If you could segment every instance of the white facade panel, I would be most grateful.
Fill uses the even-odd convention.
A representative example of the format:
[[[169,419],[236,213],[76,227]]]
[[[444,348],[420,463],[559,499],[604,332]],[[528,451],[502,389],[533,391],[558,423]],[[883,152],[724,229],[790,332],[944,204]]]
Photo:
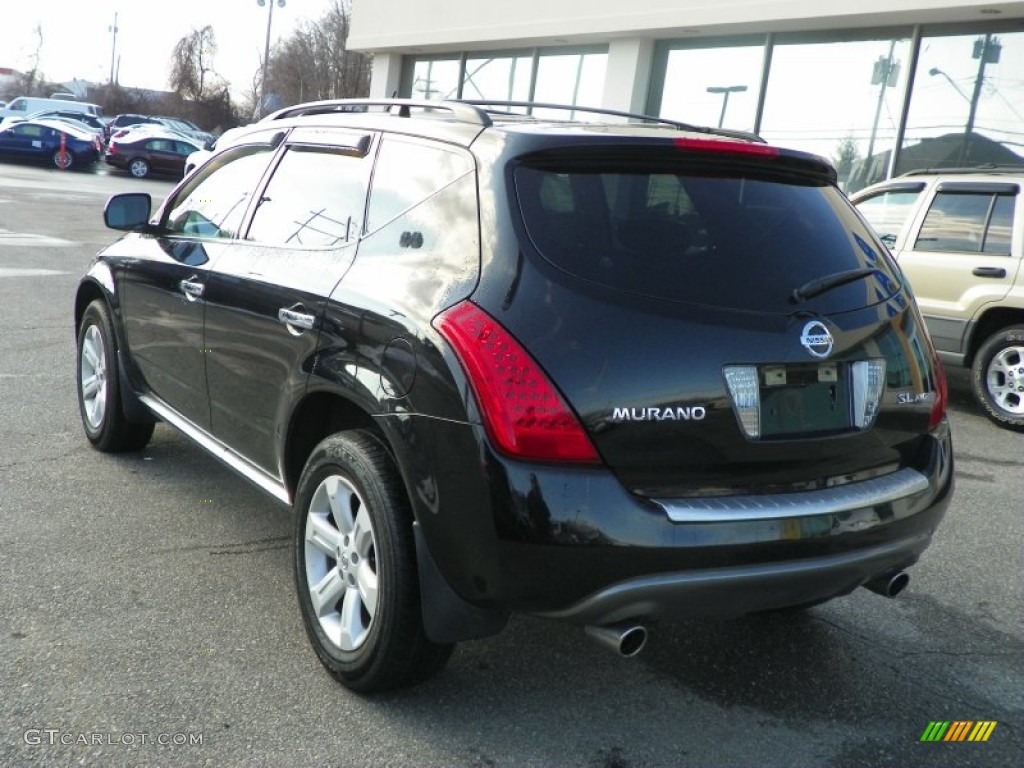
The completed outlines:
[[[473,0],[355,0],[353,7],[353,28],[349,43],[353,49],[372,51],[402,50],[415,53],[538,45],[542,46],[610,40],[621,37],[692,37],[774,31],[791,31],[963,21],[983,21],[1022,16],[1022,2],[992,2],[985,0],[862,0],[855,4],[847,0],[633,0],[627,4],[619,0],[517,0],[513,3]]]

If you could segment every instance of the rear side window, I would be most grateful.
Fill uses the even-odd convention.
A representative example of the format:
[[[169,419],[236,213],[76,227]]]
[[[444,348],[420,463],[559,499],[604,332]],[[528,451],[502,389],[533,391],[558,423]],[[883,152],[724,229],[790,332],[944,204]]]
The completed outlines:
[[[520,164],[514,175],[519,205],[529,238],[546,260],[568,273],[616,290],[676,301],[760,312],[791,313],[796,308],[790,299],[796,287],[835,273],[864,268],[877,268],[876,274],[821,294],[799,308],[839,312],[879,302],[900,288],[890,260],[837,189],[792,176],[776,177],[747,169],[688,169],[670,154],[660,152],[649,161],[603,167],[599,161],[559,169],[557,162],[543,159],[543,168]]]
[[[408,210],[422,202],[453,182],[472,171],[474,165],[465,154],[454,149],[388,136],[383,139],[375,170],[367,224],[367,231],[374,231]]]
[[[939,191],[936,195],[927,213],[915,245],[917,251],[985,253],[1009,255],[1010,249],[1015,195],[1007,193],[1003,194],[968,192]]]
[[[420,296],[450,291],[458,293],[464,280],[474,279],[479,266],[479,233],[474,162],[467,152],[438,143],[387,135],[381,144],[370,194],[368,225],[370,232],[360,246],[359,260],[390,261],[391,272],[400,285],[403,279],[414,283]]]

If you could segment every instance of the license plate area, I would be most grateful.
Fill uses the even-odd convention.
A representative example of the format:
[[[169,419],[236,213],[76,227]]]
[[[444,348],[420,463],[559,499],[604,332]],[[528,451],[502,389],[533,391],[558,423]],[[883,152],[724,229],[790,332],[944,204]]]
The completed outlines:
[[[760,430],[762,438],[775,438],[850,430],[852,426],[852,390],[848,366],[840,363],[830,362],[758,366],[760,409]]]

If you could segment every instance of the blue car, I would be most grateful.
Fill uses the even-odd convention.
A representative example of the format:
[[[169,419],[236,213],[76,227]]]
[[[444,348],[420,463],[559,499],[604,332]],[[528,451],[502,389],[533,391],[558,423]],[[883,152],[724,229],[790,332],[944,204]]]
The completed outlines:
[[[103,147],[96,137],[67,123],[52,119],[38,119],[15,123],[0,130],[0,158],[38,159],[63,169],[93,165],[99,158]],[[64,147],[62,151],[62,133],[64,137]]]

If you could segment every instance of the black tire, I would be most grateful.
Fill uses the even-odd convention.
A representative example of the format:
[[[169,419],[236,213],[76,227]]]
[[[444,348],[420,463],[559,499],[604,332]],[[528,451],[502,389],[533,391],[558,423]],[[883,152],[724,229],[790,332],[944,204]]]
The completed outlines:
[[[1024,432],[1024,326],[1010,326],[993,333],[978,350],[972,366],[972,387],[974,395],[986,416],[1001,427]]]
[[[53,152],[51,158],[54,166],[59,169],[64,170],[70,170],[74,164],[74,158],[70,150],[65,149],[63,154],[59,148]]]
[[[130,174],[136,178],[144,178],[149,175],[151,169],[149,164],[144,158],[134,158],[129,162],[127,167]]]
[[[294,566],[299,605],[307,634],[321,663],[342,685],[361,693],[373,693],[420,683],[437,673],[446,663],[454,646],[434,644],[427,638],[422,623],[411,509],[392,458],[378,439],[366,431],[335,433],[316,446],[305,465],[295,497]],[[314,594],[321,608],[314,608]]]
[[[154,423],[141,424],[130,422],[124,417],[119,384],[116,340],[108,308],[102,300],[94,300],[85,310],[78,331],[76,363],[76,387],[81,418],[86,436],[95,448],[103,452],[121,452],[139,450],[147,444],[153,432]]]

